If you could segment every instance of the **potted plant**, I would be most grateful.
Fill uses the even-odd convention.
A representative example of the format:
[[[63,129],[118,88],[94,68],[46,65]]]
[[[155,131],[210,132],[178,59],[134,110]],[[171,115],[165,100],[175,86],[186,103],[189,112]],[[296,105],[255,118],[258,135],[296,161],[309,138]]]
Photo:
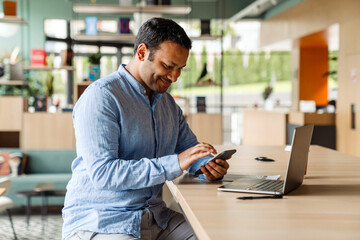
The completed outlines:
[[[262,94],[264,101],[264,106],[265,110],[273,110],[273,103],[269,98],[273,91],[273,87],[269,85],[270,86],[267,86],[264,90]]]
[[[88,57],[90,65],[89,70],[89,79],[93,81],[94,81],[100,78],[100,64],[101,54],[99,53],[95,53],[88,56],[90,57]]]

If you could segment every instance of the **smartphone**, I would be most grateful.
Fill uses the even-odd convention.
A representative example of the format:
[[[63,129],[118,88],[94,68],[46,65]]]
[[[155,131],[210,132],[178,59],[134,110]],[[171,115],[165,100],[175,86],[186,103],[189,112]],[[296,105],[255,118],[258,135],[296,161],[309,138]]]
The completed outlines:
[[[230,149],[232,150],[228,150],[224,151],[217,155],[213,158],[210,160],[213,161],[215,163],[216,163],[216,159],[220,159],[225,160],[229,159],[236,151],[235,149]],[[196,171],[195,174],[196,175],[202,174],[202,173],[201,169],[200,169]]]

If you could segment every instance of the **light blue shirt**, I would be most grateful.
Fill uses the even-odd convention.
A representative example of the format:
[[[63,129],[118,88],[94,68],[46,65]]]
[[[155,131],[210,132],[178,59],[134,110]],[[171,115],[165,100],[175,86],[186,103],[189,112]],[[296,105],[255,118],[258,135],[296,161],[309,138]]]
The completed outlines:
[[[81,96],[74,109],[73,117],[76,139],[77,157],[72,164],[72,177],[67,186],[67,192],[63,212],[63,239],[73,231],[81,230],[104,233],[116,233],[131,234],[140,239],[140,224],[143,209],[148,208],[153,212],[155,220],[162,229],[166,228],[170,213],[162,199],[162,187],[165,181],[174,179],[182,174],[178,160],[178,154],[198,143],[196,137],[189,128],[181,110],[176,104],[171,95],[167,93],[163,94],[152,92],[150,102],[142,85],[128,73],[124,66],[120,66],[118,70],[110,75],[91,84]],[[211,157],[206,157],[193,163],[186,171],[193,173],[208,161]]]

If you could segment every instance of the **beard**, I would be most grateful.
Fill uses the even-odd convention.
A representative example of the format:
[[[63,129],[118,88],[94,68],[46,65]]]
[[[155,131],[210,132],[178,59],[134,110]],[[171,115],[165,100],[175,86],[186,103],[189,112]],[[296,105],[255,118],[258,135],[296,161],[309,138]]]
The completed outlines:
[[[157,87],[157,92],[161,93],[165,93],[170,87],[172,83],[172,81],[162,77],[158,77],[156,81]]]

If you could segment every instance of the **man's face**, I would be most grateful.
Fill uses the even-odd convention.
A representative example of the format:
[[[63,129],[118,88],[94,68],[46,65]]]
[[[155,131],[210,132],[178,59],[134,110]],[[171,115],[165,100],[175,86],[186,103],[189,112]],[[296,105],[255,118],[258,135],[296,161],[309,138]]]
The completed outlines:
[[[165,41],[160,44],[158,49],[153,53],[152,60],[149,60],[150,51],[145,45],[144,57],[142,62],[140,66],[140,77],[143,84],[142,84],[146,89],[148,96],[151,90],[156,92],[163,93],[170,87],[171,83],[176,82],[181,73],[181,70],[185,67],[187,59],[189,54],[189,50],[181,46],[176,43],[168,41]]]

